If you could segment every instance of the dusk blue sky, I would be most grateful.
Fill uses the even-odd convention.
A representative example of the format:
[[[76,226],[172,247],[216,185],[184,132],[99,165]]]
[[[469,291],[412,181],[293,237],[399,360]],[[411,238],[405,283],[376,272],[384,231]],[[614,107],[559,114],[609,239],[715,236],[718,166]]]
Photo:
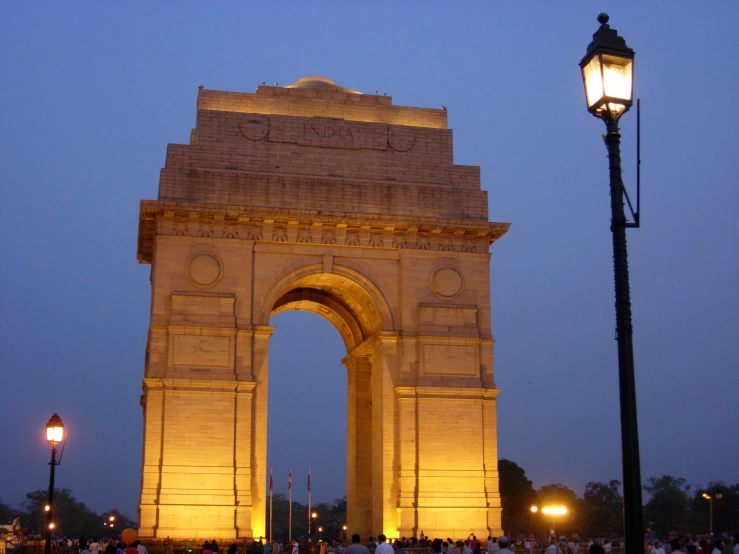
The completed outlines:
[[[739,482],[739,185],[736,113],[739,87],[739,5],[736,1],[688,2],[200,2],[0,2],[0,256],[0,497],[18,507],[28,491],[47,488],[49,450],[44,438],[44,423],[57,411],[70,431],[57,481],[98,512],[115,506],[135,516],[141,473],[142,413],[139,405],[150,301],[149,268],[135,261],[139,199],[155,199],[167,143],[188,143],[198,88],[253,92],[260,82],[288,84],[305,75],[322,75],[363,93],[388,93],[396,105],[448,108],[457,164],[480,165],[491,221],[512,222],[511,230],[491,248],[492,306],[496,382],[499,388],[498,453],[522,466],[536,487],[560,481],[581,494],[586,482],[621,479],[619,413],[608,176],[603,123],[587,113],[579,66],[602,10],[636,53],[635,94],[642,99],[642,229],[628,230],[642,477],[675,474],[698,486],[713,480]],[[313,501],[329,501],[345,494],[346,381],[343,343],[329,323],[312,314],[291,312],[274,317],[270,356],[269,465],[275,468],[275,492],[287,492],[287,469],[293,467],[295,500],[306,501],[305,476],[313,468]],[[635,193],[636,113],[634,109],[622,118],[625,183]],[[462,456],[477,444],[450,444],[439,456]]]

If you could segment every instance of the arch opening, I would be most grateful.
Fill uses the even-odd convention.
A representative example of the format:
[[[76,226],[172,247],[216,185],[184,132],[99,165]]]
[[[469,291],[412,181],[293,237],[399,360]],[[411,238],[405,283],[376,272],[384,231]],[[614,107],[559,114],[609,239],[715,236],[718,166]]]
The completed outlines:
[[[274,495],[284,494],[288,498],[287,481],[288,472],[292,469],[292,496],[294,503],[307,504],[307,470],[312,467],[312,503],[314,510],[318,503],[329,503],[346,495],[347,412],[346,407],[347,373],[340,361],[345,347],[331,322],[303,310],[295,311],[282,310],[270,320],[275,329],[269,344],[270,365],[269,369],[267,467],[274,470]],[[275,505],[273,536],[286,541],[289,533],[287,515]],[[293,504],[292,535],[303,536],[307,533],[305,512],[298,510]]]
[[[331,310],[335,302],[344,307],[361,331],[363,339],[369,338],[374,332],[394,330],[393,315],[388,303],[378,288],[367,277],[352,269],[334,264],[331,272],[325,272],[323,264],[315,264],[297,268],[277,282],[266,295],[258,312],[255,323],[267,325],[273,313],[280,307],[282,297],[297,290],[307,289],[316,293],[315,299],[319,304],[325,299],[325,306]],[[298,301],[298,297],[289,297],[294,301]],[[321,297],[317,294],[324,292],[325,296]]]
[[[276,301],[271,316],[293,310],[310,312],[320,316],[329,321],[338,331],[343,341],[348,353],[365,340],[370,330],[362,326],[362,322],[356,318],[351,310],[328,290],[315,289],[304,287],[298,287],[286,293]]]
[[[345,439],[347,522],[354,530],[367,535],[372,527],[372,503],[373,463],[372,459],[373,425],[371,401],[371,389],[372,361],[368,353],[358,353],[359,347],[385,328],[393,329],[391,313],[383,297],[368,279],[346,268],[334,267],[335,273],[324,273],[321,266],[310,266],[296,271],[278,283],[267,296],[264,306],[269,306],[269,323],[273,316],[292,311],[306,311],[316,314],[331,323],[341,337],[346,349],[346,355],[341,361],[346,367],[344,414],[346,414]]]

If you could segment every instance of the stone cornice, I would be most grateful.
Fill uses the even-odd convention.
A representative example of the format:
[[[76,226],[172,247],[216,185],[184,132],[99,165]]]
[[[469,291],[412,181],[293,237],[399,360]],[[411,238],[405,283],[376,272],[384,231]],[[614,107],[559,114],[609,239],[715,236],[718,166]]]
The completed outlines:
[[[137,255],[139,263],[151,263],[155,235],[184,236],[343,246],[372,248],[428,250],[487,254],[490,245],[506,233],[511,224],[472,220],[462,220],[276,208],[143,200],[140,205],[139,229]]]

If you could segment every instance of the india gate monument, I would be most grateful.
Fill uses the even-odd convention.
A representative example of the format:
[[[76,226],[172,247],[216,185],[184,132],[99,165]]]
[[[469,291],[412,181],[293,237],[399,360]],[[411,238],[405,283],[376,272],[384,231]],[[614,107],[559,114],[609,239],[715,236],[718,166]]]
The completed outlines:
[[[347,394],[347,525],[349,534],[400,536],[463,537],[501,534],[496,408],[490,290],[489,247],[508,230],[508,224],[488,222],[487,193],[480,188],[480,167],[453,165],[453,131],[447,127],[447,110],[396,106],[390,96],[361,94],[321,77],[305,77],[286,87],[259,86],[255,93],[198,90],[196,123],[187,144],[168,144],[156,200],[141,200],[137,252],[139,263],[151,264],[151,309],[143,382],[144,445],[139,517],[141,537],[222,539],[266,536],[268,492],[267,451],[270,318],[287,310],[305,310],[322,316],[336,327],[346,347]],[[464,449],[464,455],[449,455],[450,450]]]

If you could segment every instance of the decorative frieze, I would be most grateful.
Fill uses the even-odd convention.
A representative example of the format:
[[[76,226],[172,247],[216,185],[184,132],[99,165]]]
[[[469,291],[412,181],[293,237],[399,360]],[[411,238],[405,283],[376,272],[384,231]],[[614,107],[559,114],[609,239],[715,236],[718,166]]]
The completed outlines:
[[[282,243],[313,244],[392,249],[407,249],[475,253],[487,253],[489,246],[507,230],[508,224],[483,223],[480,227],[462,227],[448,225],[389,224],[381,221],[371,222],[337,220],[313,215],[296,218],[287,216],[256,214],[232,214],[207,210],[198,211],[151,208],[142,205],[140,239],[140,259],[147,262],[150,258],[152,240],[155,234],[161,235],[235,239],[254,241],[268,241]]]

